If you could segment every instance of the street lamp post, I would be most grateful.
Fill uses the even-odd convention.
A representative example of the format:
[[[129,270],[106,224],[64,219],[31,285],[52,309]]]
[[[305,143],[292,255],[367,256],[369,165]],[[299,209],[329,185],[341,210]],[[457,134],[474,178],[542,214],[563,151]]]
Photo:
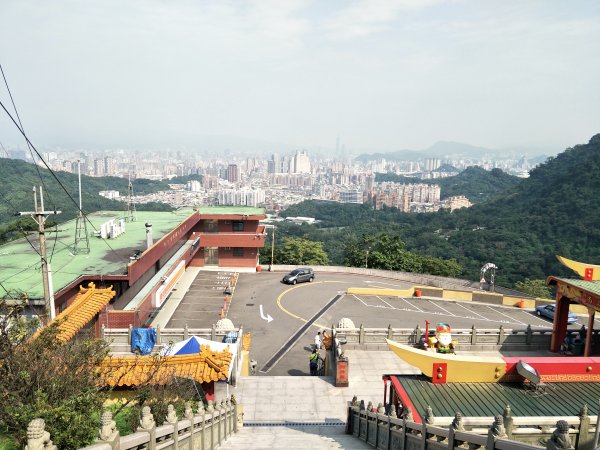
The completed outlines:
[[[271,255],[270,262],[268,270],[271,271],[272,271],[272,267],[274,262],[274,252],[275,232],[275,228],[277,228],[273,225],[265,225],[265,227],[269,227],[272,228],[272,234],[271,251]]]

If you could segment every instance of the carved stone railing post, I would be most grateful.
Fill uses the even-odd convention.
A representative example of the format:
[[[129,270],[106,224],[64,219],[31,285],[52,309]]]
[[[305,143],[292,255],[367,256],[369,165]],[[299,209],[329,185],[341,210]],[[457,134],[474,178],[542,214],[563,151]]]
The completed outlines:
[[[226,413],[223,400],[221,400],[221,402],[217,404],[217,409],[219,414],[218,431],[219,431],[218,436],[219,436],[218,443],[220,444],[224,441],[226,437],[226,433],[225,426],[226,425],[225,418]]]
[[[546,449],[551,450],[574,449],[573,443],[571,438],[569,434],[569,427],[568,423],[564,420],[559,420],[556,424],[556,428],[549,440],[548,440]]]
[[[477,344],[477,330],[475,326],[476,325],[473,325],[471,331],[471,345],[473,345]]]
[[[199,434],[202,445],[199,447],[203,449],[206,448],[207,434],[207,427],[206,420],[207,422],[206,411],[205,406],[202,400],[197,402],[197,415],[200,417]]]
[[[228,397],[225,401],[226,412],[227,416],[227,420],[226,435],[229,436],[233,433],[233,423],[235,419],[234,418],[232,413],[233,409],[233,408]]]
[[[391,340],[393,337],[393,330],[391,324],[389,324],[388,327],[387,334],[387,338]]]
[[[25,446],[25,450],[57,450],[57,448],[51,441],[49,432],[45,431],[45,420],[37,418],[39,419],[33,419],[29,424],[27,430],[27,445]]]
[[[420,343],[421,335],[422,337],[422,332],[419,326],[420,325],[417,325],[414,331],[414,336],[415,342],[413,343],[418,345]],[[427,340],[429,336],[425,336],[425,340]]]
[[[109,411],[104,411],[101,417],[101,427],[99,431],[99,435],[96,442],[101,443],[105,443],[109,444],[112,450],[120,450],[120,436],[119,432],[116,427],[116,423],[113,419],[113,414]]]
[[[243,409],[242,405],[238,404],[237,400],[232,393],[231,400],[231,401],[234,407],[234,414],[235,418],[233,426],[234,432],[236,432],[243,427]]]
[[[503,413],[503,421],[505,429],[506,435],[507,433],[508,439],[512,440],[513,436],[514,425],[514,421],[512,415],[511,409],[509,405],[507,405]]]
[[[463,417],[461,413],[457,411],[453,420],[449,427],[448,448],[453,449],[462,445],[463,441],[457,441],[454,437],[455,431],[465,431],[463,421]]]
[[[148,432],[149,436],[148,450],[156,450],[156,424],[152,414],[149,406],[143,406],[141,417],[139,422],[139,426],[136,431],[139,432]]]
[[[492,426],[488,432],[488,437],[486,447],[487,450],[493,450],[495,447],[495,443],[497,439],[506,439],[507,437],[506,431],[504,425],[504,419],[502,415],[496,415]]]
[[[206,418],[207,414],[210,419],[211,423],[210,428],[210,447],[207,448],[213,448],[215,444],[215,421],[214,419],[215,411],[212,399],[207,401],[207,406],[205,418]]]
[[[188,325],[186,322],[184,326],[183,336],[183,340],[184,340],[188,339],[189,335],[189,332]]]
[[[167,415],[164,424],[168,424],[173,426],[173,431],[172,438],[174,443],[173,448],[174,450],[178,450],[179,446],[178,445],[179,437],[178,422],[179,422],[174,406],[170,403],[167,408]]]
[[[190,422],[189,429],[190,436],[189,441],[189,448],[192,449],[194,448],[194,442],[196,438],[195,434],[194,423],[194,415],[193,410],[190,404],[186,404],[185,406],[184,415],[185,419],[186,419]]]
[[[365,333],[364,326],[365,325],[361,324],[359,330],[359,344],[364,344],[365,338]]]
[[[499,329],[498,340],[497,345],[501,346],[503,344],[504,340],[505,331],[503,325],[500,325]]]
[[[591,449],[593,444],[593,440],[594,436],[590,432],[590,419],[588,413],[588,409],[587,405],[583,405],[580,411],[579,417],[580,421],[579,430],[579,434],[577,440],[577,449]]]
[[[533,333],[532,328],[530,324],[528,324],[526,331],[526,344],[529,345],[530,345],[532,341]]]

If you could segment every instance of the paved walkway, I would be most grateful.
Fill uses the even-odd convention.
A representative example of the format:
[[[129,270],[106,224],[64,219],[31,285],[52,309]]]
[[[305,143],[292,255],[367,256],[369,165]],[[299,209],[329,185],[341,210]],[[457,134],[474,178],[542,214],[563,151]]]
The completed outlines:
[[[372,401],[375,405],[383,401],[383,388],[382,375],[388,373],[398,374],[402,373],[409,374],[419,373],[415,368],[403,362],[390,351],[371,351],[349,350],[347,354],[350,362],[349,371],[350,386],[346,388],[335,388],[333,377],[287,376],[260,376],[240,377],[237,388],[229,387],[229,394],[233,393],[243,406],[245,426],[222,445],[219,449],[371,449],[366,443],[344,433],[347,414],[347,404],[355,394],[359,400]],[[217,384],[216,398],[221,398],[226,395],[225,385]]]

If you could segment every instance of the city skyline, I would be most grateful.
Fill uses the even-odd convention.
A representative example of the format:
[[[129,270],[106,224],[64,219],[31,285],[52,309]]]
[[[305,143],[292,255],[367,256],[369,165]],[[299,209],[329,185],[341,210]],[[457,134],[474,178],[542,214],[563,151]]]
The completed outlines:
[[[175,5],[156,1],[124,3],[109,1],[81,4],[64,0],[52,4],[31,0],[3,4],[0,8],[0,51],[2,64],[26,131],[39,148],[165,148],[199,150],[268,151],[301,149],[330,151],[342,146],[352,154],[426,148],[438,141],[456,141],[493,149],[511,147],[540,148],[551,154],[587,139],[598,131],[600,95],[595,79],[600,64],[594,56],[600,49],[600,5],[593,1],[488,2],[427,0],[362,1],[322,3],[306,0],[279,2],[179,2]],[[0,140],[6,147],[25,144],[5,114],[0,121]],[[6,88],[1,88],[0,101],[10,106]]]

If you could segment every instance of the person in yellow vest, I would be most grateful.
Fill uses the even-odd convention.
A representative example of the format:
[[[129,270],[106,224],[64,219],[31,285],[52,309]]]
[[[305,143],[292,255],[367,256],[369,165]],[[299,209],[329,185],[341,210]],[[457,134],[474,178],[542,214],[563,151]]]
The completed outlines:
[[[309,357],[309,361],[310,375],[317,375],[317,371],[319,359],[321,358],[318,352],[317,353],[317,349],[314,349]]]

